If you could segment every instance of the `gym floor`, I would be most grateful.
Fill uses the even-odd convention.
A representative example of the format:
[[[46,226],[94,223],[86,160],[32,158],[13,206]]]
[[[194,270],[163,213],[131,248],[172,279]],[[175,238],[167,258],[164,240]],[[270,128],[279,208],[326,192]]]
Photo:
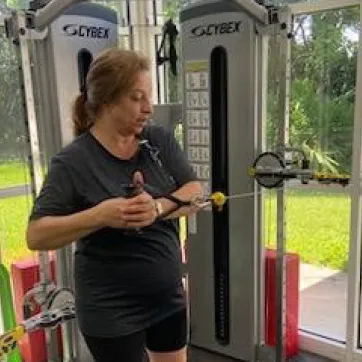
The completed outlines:
[[[192,349],[189,354],[189,358],[190,362],[203,362],[207,361],[218,362],[231,362],[230,358],[226,358],[222,356],[215,355],[211,355],[211,354],[205,351],[196,349]],[[287,361],[290,362],[339,362],[328,359],[323,358],[318,356],[303,352],[302,351],[299,355]]]
[[[215,356],[207,358],[208,353],[203,352],[199,354],[196,350],[196,353],[190,353],[189,358],[189,362],[203,362],[207,361],[218,362],[230,362],[230,359],[226,359],[220,356],[216,357]],[[289,360],[288,362],[339,362],[328,359],[323,358],[318,356],[303,352],[302,351],[299,355]],[[85,344],[81,343],[81,347],[80,356],[81,362],[95,362],[89,353],[88,349]]]
[[[314,355],[306,353],[302,352],[304,353],[301,353],[296,357],[290,360],[290,362],[337,362],[339,361],[335,361],[328,359],[327,359]]]

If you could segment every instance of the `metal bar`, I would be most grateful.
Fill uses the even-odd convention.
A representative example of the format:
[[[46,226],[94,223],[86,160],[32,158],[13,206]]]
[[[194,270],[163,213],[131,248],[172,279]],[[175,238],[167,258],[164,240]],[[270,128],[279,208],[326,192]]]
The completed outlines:
[[[161,87],[161,102],[163,103],[170,102],[169,95],[169,91],[168,84],[169,78],[167,70],[167,66],[168,65],[164,64],[162,66],[161,79],[161,83],[160,81]]]
[[[248,15],[262,24],[266,25],[269,24],[269,16],[268,12],[265,7],[258,4],[252,0],[236,0],[240,7],[242,7],[244,12],[246,12]],[[192,6],[201,7],[205,6],[205,1],[183,0],[179,2],[183,11],[189,6]],[[208,0],[207,3],[211,4],[220,1],[218,0]]]
[[[75,289],[72,271],[74,270],[73,265],[74,260],[73,253],[73,245],[69,245],[56,251],[56,264],[57,284],[58,288],[69,288],[74,291]],[[75,361],[76,357],[76,347],[75,338],[77,338],[77,333],[75,329],[74,323],[67,323],[62,326],[63,355],[63,362],[71,362]]]
[[[43,8],[37,11],[34,17],[34,25],[35,29],[40,30],[44,29],[47,26],[55,19],[65,10],[71,6],[79,2],[83,2],[88,0],[54,0],[49,3]]]
[[[265,260],[264,226],[265,221],[264,214],[264,194],[260,186],[255,183],[255,194],[260,194],[260,196],[255,198],[256,207],[257,213],[254,217],[257,231],[255,243],[257,247],[256,257],[257,259],[255,264],[257,269],[256,272],[258,283],[256,283],[256,301],[258,301],[257,307],[256,324],[256,338],[258,347],[265,343],[265,265],[264,260]],[[255,125],[257,129],[255,133],[257,137],[256,143],[257,147],[257,154],[261,154],[265,150],[266,138],[267,105],[268,81],[268,64],[269,42],[269,36],[266,34],[260,36],[258,39],[256,59],[259,63],[258,66],[259,74],[256,80],[258,87],[256,94],[258,107],[256,114]]]
[[[4,14],[0,14],[0,27],[4,27],[5,23],[5,19],[9,16],[7,16]]]
[[[35,98],[39,100],[41,97],[48,96],[47,100],[42,107],[39,107],[37,115],[38,119],[38,130],[45,150],[49,152],[47,156],[47,162],[49,156],[55,154],[61,145],[60,144],[61,141],[59,137],[54,137],[60,132],[57,132],[58,126],[53,124],[51,120],[57,119],[58,108],[56,92],[54,87],[50,86],[48,82],[52,83],[54,68],[53,59],[49,54],[49,42],[45,41],[37,41],[33,46],[33,50],[32,54],[34,65],[33,69]],[[74,286],[68,283],[69,275],[73,267],[66,262],[71,259],[71,255],[66,257],[62,255],[63,249],[56,251],[56,283],[58,288],[69,287],[74,291]],[[75,349],[76,345],[73,341],[75,339],[72,327],[72,323],[66,323],[61,325],[62,332],[63,362],[70,362],[75,360],[76,353]]]
[[[344,194],[348,195],[352,191],[350,191],[352,186],[350,184],[346,186],[343,187],[339,185],[327,185],[329,186],[319,184],[315,182],[312,182],[306,185],[302,184],[298,181],[294,182],[291,179],[285,187],[289,190],[297,190],[310,191],[323,192],[327,192],[331,194]]]
[[[12,197],[23,196],[29,196],[27,195],[31,194],[31,186],[29,185],[18,185],[20,186],[16,186],[8,187],[0,189],[0,199]]]
[[[362,38],[360,35],[359,42],[359,47],[356,80],[355,107],[353,148],[351,202],[351,218],[349,254],[349,259],[347,297],[347,319],[346,342],[347,352],[346,357],[346,361],[353,360],[359,344],[361,313],[360,305],[361,303],[361,276],[360,272],[361,264],[361,249],[362,232],[361,228],[362,222],[362,191],[361,187],[362,183],[362,115],[362,104],[360,100],[362,96]],[[360,22],[362,22],[362,6],[360,6]]]
[[[286,249],[285,212],[286,202],[285,187],[283,186],[277,193],[277,248],[276,252],[277,256],[276,261],[276,329],[276,345],[275,354],[277,362],[281,362],[285,361],[285,321],[286,317],[285,312],[286,275],[285,254]],[[279,73],[280,87],[279,91],[280,113],[280,120],[278,140],[281,151],[288,144],[289,122],[290,86],[291,62],[291,42],[288,34],[292,32],[292,19],[289,7],[285,7],[280,10],[280,23],[281,27],[280,34],[280,56],[279,60],[280,64]]]
[[[250,15],[258,20],[262,23],[264,24],[268,24],[269,20],[268,11],[262,6],[253,1],[249,0],[238,0],[238,2],[244,9]]]
[[[317,12],[321,12],[331,10],[356,6],[360,6],[362,1],[358,0],[321,0],[316,2],[296,3],[290,4],[288,5],[294,15],[309,14]]]
[[[33,90],[33,83],[29,50],[28,41],[25,36],[20,36],[19,40],[20,42],[22,76],[24,84],[25,99],[27,123],[27,129],[29,133],[29,140],[31,155],[31,163],[32,183],[33,193],[35,197],[41,190],[43,180],[42,171],[42,163],[40,154],[39,137],[38,132],[34,97]],[[18,14],[19,27],[25,29],[25,21],[24,16]]]
[[[129,27],[121,26],[123,27],[118,27],[118,32],[119,36],[123,37],[127,37],[130,36],[129,29]]]
[[[133,12],[135,28],[134,29],[135,33],[135,37],[137,50],[141,50],[147,57],[151,58],[150,39],[149,29],[151,25],[148,23],[147,4],[146,2],[135,2],[134,7],[134,14]]]
[[[57,119],[56,115],[58,111],[56,92],[52,84],[54,69],[53,58],[49,55],[50,47],[49,41],[38,41],[33,42],[32,57],[34,65],[33,69],[34,87],[34,96],[36,100],[47,97],[47,102],[44,99],[43,106],[39,107],[37,112],[39,137],[44,148],[48,153],[45,162],[49,162],[49,156],[55,154],[60,146],[60,141],[59,134],[57,125],[52,124],[52,120]],[[62,332],[63,362],[69,362],[74,361],[75,357],[74,345],[73,341],[74,339],[71,327],[71,323],[66,323],[61,325]],[[64,284],[64,274],[68,274],[72,269],[67,263],[66,268],[68,269],[64,269],[62,260],[59,256],[59,249],[56,253],[56,283],[58,288],[71,286],[68,284]]]
[[[153,42],[157,33],[162,32],[162,27],[152,25],[152,21],[149,21],[148,12],[148,3],[145,1],[137,1],[131,4],[130,13],[130,32],[132,35],[132,49],[140,51],[150,59],[152,76],[152,81],[153,89],[157,89],[157,65],[155,48],[155,44]],[[158,103],[158,96],[157,92],[154,92],[153,97],[153,103]],[[162,82],[162,75],[159,74],[161,79],[159,79],[160,83]]]
[[[131,7],[130,0],[126,0],[126,5],[127,23],[129,30],[129,48],[132,50],[136,49],[135,48],[135,42],[134,29],[132,23],[131,11]]]
[[[153,16],[153,25],[155,26],[159,25],[157,23],[157,7],[156,0],[152,0]]]
[[[155,73],[156,77],[155,78],[156,88],[153,89],[156,89],[157,99],[157,104],[163,103],[161,101],[161,91],[160,86],[161,88],[160,79],[160,71],[159,67],[156,62],[156,69]],[[159,45],[158,38],[159,37],[158,35],[154,35],[154,42],[155,54],[157,54],[158,49]]]
[[[43,180],[42,173],[42,163],[40,153],[39,140],[37,124],[33,86],[32,69],[30,57],[29,46],[27,36],[27,32],[20,35],[19,39],[20,47],[18,54],[20,58],[19,64],[21,64],[21,74],[24,85],[25,117],[26,127],[28,134],[28,140],[30,148],[30,166],[32,185],[32,191],[33,197],[36,197],[39,193],[41,189]],[[49,256],[47,252],[39,252],[39,268],[40,282],[47,283],[50,279],[50,269]],[[45,335],[47,348],[47,361],[58,361],[56,336],[54,332],[50,331],[45,331]],[[25,18],[24,13],[18,13],[18,23],[20,28],[26,29]]]
[[[319,336],[315,336],[305,332],[299,330],[300,350],[307,351],[314,354],[332,361],[342,361],[347,362],[352,361],[357,362],[353,359],[349,360],[345,359],[346,355],[346,347],[344,344],[333,341]]]

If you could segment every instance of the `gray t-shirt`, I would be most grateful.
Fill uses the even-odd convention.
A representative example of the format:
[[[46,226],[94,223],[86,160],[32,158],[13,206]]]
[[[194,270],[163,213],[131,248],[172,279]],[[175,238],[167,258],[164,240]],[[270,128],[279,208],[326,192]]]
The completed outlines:
[[[177,220],[160,220],[136,233],[120,229],[104,228],[77,241],[75,260],[75,274],[77,315],[81,330],[91,336],[112,337],[130,334],[143,329],[184,307],[185,301],[182,285],[181,256]],[[174,191],[186,183],[197,179],[185,155],[171,133],[158,126],[148,126],[142,134],[143,141],[136,155],[129,160],[121,160],[111,154],[88,132],[80,136],[53,158],[50,169],[40,194],[36,201],[30,218],[34,219],[47,215],[66,215],[81,211],[96,205],[106,199],[119,196],[126,197],[128,193],[133,174],[137,169],[143,173],[147,189],[155,198]]]

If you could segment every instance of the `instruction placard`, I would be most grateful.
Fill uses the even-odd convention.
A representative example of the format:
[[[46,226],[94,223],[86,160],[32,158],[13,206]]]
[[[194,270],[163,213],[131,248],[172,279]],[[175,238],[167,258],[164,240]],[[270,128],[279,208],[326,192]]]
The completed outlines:
[[[188,158],[198,178],[202,183],[204,190],[206,196],[210,195],[211,189],[211,150],[210,127],[210,106],[209,75],[209,65],[208,61],[189,61],[185,63],[186,75],[186,104],[187,130]]]

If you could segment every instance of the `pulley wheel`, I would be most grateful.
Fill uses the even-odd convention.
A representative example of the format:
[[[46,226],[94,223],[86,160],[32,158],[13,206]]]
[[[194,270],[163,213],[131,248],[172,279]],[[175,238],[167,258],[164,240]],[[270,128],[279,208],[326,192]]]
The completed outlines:
[[[283,176],[276,173],[275,170],[285,169],[285,165],[282,159],[278,154],[271,152],[266,152],[259,155],[254,162],[253,166],[255,173],[255,178],[259,185],[266,188],[275,188],[281,186],[284,180]]]
[[[57,289],[48,296],[46,305],[47,309],[60,309],[64,307],[65,306],[74,305],[75,303],[75,298],[73,293],[70,289],[66,288],[60,288],[62,289]]]

